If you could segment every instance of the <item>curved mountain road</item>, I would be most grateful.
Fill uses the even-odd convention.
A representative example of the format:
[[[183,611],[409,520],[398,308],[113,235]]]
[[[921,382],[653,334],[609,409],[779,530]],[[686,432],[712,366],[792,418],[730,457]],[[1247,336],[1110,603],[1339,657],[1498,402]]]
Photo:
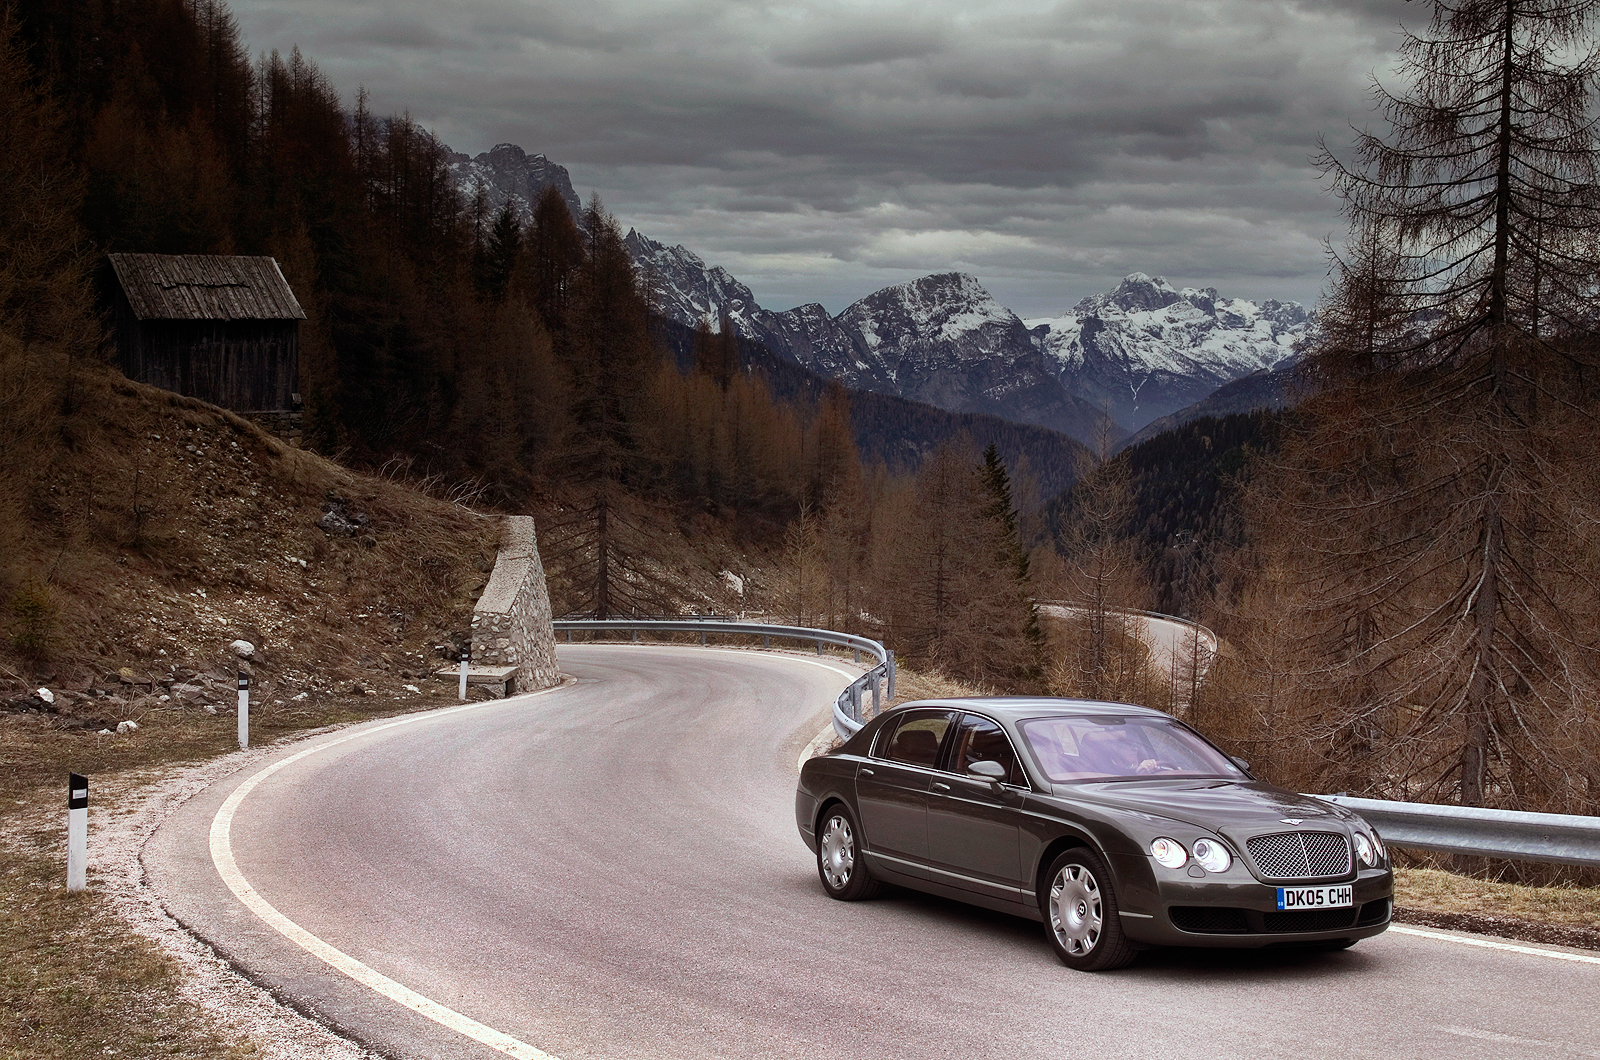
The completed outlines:
[[[268,925],[225,884],[211,858],[214,822],[232,813],[226,843],[246,898],[266,904],[356,967],[503,1036],[511,1055],[626,1058],[869,1058],[1102,1056],[1180,1058],[1237,1055],[1320,1057],[1600,1057],[1600,1028],[1588,1016],[1600,988],[1600,964],[1393,932],[1334,955],[1162,951],[1106,976],[1072,973],[1055,962],[1036,924],[910,893],[849,905],[826,899],[791,818],[796,755],[825,724],[831,699],[848,678],[843,667],[797,656],[694,648],[562,645],[561,662],[576,684],[539,695],[371,724],[285,750],[272,764],[222,782],[181,806],[145,847],[149,881],[176,917],[280,995],[394,1057],[485,1058],[501,1054],[351,978]]]

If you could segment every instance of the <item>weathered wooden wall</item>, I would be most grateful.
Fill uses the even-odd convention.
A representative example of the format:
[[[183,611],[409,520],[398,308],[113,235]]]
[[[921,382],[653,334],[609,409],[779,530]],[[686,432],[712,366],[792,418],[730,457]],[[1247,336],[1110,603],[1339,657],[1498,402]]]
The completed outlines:
[[[119,359],[124,375],[133,380],[192,396],[237,412],[283,411],[291,409],[298,389],[298,320],[137,320],[126,298],[119,291],[115,297],[115,326]]]

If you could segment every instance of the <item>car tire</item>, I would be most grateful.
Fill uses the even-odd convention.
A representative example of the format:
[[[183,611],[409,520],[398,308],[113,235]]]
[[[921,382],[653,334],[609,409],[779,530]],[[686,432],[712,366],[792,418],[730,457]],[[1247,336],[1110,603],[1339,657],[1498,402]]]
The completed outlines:
[[[862,857],[860,833],[853,815],[843,804],[835,803],[822,816],[817,834],[817,867],[824,889],[830,897],[843,901],[856,901],[871,898],[880,892],[882,884],[871,876]]]
[[[1125,966],[1137,955],[1138,949],[1123,933],[1116,899],[1105,864],[1095,853],[1085,848],[1071,848],[1051,862],[1038,898],[1048,938],[1059,959],[1069,967],[1083,971],[1103,971]]]

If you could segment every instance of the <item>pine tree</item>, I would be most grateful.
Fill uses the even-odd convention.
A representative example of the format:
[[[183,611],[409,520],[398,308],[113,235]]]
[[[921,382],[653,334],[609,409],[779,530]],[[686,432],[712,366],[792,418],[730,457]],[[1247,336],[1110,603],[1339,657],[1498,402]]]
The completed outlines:
[[[1598,0],[1435,0],[1427,34],[1405,34],[1400,53],[1411,94],[1376,93],[1390,130],[1360,136],[1351,165],[1324,155],[1353,229],[1323,341],[1307,358],[1322,391],[1303,410],[1308,427],[1288,448],[1279,492],[1263,500],[1283,551],[1305,585],[1305,674],[1318,705],[1304,721],[1328,749],[1330,771],[1360,769],[1369,788],[1404,796],[1454,796],[1468,804],[1561,802],[1575,766],[1550,753],[1593,725],[1585,706],[1600,688],[1593,575],[1575,558],[1594,552],[1583,492],[1589,473],[1572,451],[1573,439],[1592,433],[1594,236],[1600,229],[1596,127],[1588,112],[1600,62],[1588,36]]]

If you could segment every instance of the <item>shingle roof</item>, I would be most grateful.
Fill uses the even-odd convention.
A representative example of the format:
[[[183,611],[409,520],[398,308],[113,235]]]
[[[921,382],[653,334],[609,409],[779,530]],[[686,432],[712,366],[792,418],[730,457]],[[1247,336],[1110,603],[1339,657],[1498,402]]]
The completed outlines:
[[[136,318],[143,320],[159,319],[178,320],[278,320],[307,318],[274,259],[266,256],[113,254],[108,257]]]

